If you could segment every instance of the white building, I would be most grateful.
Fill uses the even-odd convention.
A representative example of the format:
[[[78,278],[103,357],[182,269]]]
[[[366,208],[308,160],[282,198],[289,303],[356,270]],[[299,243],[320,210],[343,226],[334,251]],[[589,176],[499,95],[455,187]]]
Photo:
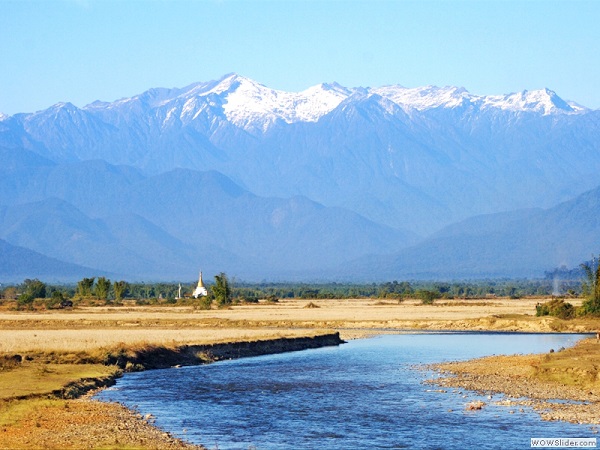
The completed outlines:
[[[202,276],[202,272],[200,272],[199,276],[199,280],[197,286],[194,291],[193,294],[193,298],[197,298],[201,296],[207,296],[208,294],[207,290],[203,283]]]

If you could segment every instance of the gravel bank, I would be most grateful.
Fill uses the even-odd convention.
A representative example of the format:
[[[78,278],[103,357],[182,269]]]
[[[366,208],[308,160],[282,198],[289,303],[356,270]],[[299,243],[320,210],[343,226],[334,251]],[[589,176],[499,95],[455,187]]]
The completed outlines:
[[[533,407],[541,416],[545,420],[559,420],[583,424],[600,424],[600,397],[597,393],[576,387],[542,381],[530,378],[516,370],[516,375],[497,374],[491,373],[481,374],[477,373],[479,363],[476,359],[469,368],[470,362],[445,363],[428,366],[429,369],[435,370],[440,374],[439,378],[427,380],[426,383],[441,386],[447,388],[457,388],[474,391],[483,394],[504,394],[504,400],[493,402],[498,405],[516,409],[525,406]],[[494,358],[489,358],[485,363],[494,365]],[[507,359],[499,359],[506,363]]]

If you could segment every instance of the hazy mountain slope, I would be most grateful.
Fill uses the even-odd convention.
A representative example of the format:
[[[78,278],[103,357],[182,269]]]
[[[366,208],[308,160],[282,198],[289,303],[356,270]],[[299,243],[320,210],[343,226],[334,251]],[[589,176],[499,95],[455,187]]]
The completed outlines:
[[[423,278],[504,277],[540,276],[543,272],[560,266],[575,267],[600,250],[600,188],[596,188],[573,199],[548,209],[534,209],[474,217],[445,228],[431,237],[412,247],[402,250],[392,257],[373,257],[352,266],[351,271],[359,273],[363,271],[370,275],[387,279],[413,277]]]
[[[255,196],[218,172],[200,172],[180,169],[150,178],[135,186],[123,200],[121,207],[151,220],[171,234],[200,248],[205,244],[215,244],[227,251],[237,254],[270,271],[290,268],[296,270],[314,266],[316,261],[322,266],[345,260],[374,251],[380,252],[390,247],[403,247],[415,239],[410,234],[376,224],[354,213],[337,208],[328,208],[302,197],[287,199],[268,198]]]
[[[20,188],[20,200],[36,199],[48,195],[53,196],[33,202],[20,202],[14,199],[7,205],[0,207],[0,237],[14,245],[23,246],[48,256],[129,277],[171,279],[194,276],[199,267],[208,272],[228,271],[248,278],[261,279],[266,272],[278,276],[339,264],[367,254],[402,248],[416,240],[412,234],[376,224],[350,211],[339,208],[328,208],[302,197],[285,199],[255,196],[218,172],[201,172],[179,169],[149,178],[126,166],[113,166],[101,161],[85,161],[78,163],[54,164],[35,176],[23,177],[29,182]],[[1,197],[8,199],[1,190]]]
[[[92,269],[68,263],[55,259],[22,247],[12,245],[5,241],[0,239],[0,271],[0,276],[3,282],[20,282],[27,278],[40,278],[47,282],[71,282],[80,279],[85,276],[100,276],[109,274],[100,271],[96,269]]]
[[[128,267],[123,261],[126,252],[117,246],[109,229],[102,221],[91,219],[69,203],[56,199],[49,199],[38,202],[9,207],[5,207],[0,210],[0,237],[12,244],[28,248],[48,256],[86,266],[107,270],[101,262],[112,259],[115,265],[110,267],[114,273]]]
[[[194,261],[183,250],[185,246],[156,227],[141,218],[130,215],[110,218],[106,220],[91,219],[69,203],[56,199],[49,199],[40,202],[0,208],[0,236],[12,244],[28,248],[45,255],[105,272],[139,277],[148,274],[162,273],[166,276],[176,277]]]

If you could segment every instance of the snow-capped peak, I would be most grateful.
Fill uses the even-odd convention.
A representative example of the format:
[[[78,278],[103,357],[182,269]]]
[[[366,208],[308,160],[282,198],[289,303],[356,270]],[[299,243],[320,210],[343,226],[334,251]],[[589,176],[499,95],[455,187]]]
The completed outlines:
[[[499,108],[504,110],[521,111],[530,111],[539,112],[545,115],[556,113],[571,113],[581,111],[581,107],[577,108],[572,106],[561,98],[552,90],[546,88],[544,89],[529,91],[525,90],[521,92],[500,96],[489,96],[484,98],[484,106]]]
[[[467,104],[478,106],[485,109],[493,108],[518,112],[523,111],[536,112],[544,115],[560,113],[580,113],[587,109],[572,102],[566,102],[550,89],[545,89],[515,93],[505,95],[483,96],[471,94],[463,88],[449,86],[443,87],[429,86],[414,88],[407,88],[400,86],[385,86],[380,88],[371,89],[370,91],[388,98],[406,110],[416,109],[421,111],[440,107],[453,108]]]
[[[51,117],[66,116],[70,116],[79,114],[82,111],[73,104],[69,102],[60,102],[53,105],[47,109],[36,112],[31,115],[32,117],[39,116]]]
[[[205,96],[212,93],[222,96],[224,100],[223,109],[228,120],[245,129],[251,129],[258,128],[264,131],[272,124],[279,120],[289,123],[298,122],[314,122],[332,110],[350,95],[351,91],[337,84],[321,84],[297,93],[271,89],[250,79],[234,74],[225,77],[210,89],[196,94]]]
[[[376,93],[393,101],[404,109],[411,109],[424,110],[441,107],[446,107],[451,108],[462,105],[465,100],[469,100],[473,97],[463,88],[448,86],[442,88],[430,85],[422,87],[412,88],[406,88],[402,86],[396,85],[371,89],[370,91]]]

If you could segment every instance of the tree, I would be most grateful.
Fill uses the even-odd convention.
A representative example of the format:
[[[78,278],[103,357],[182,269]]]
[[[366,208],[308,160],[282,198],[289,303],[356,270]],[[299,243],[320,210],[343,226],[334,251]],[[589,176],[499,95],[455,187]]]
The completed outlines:
[[[24,282],[24,293],[33,298],[46,298],[46,285],[38,279],[25,279]]]
[[[219,275],[215,275],[215,284],[212,288],[212,292],[219,307],[230,305],[232,303],[231,290],[229,284],[228,279],[225,273],[221,272]]]
[[[581,266],[587,279],[582,284],[583,293],[586,299],[581,306],[580,313],[584,314],[600,314],[600,265],[597,257],[592,257],[592,262],[581,264]]]
[[[84,278],[78,282],[77,287],[77,294],[81,296],[82,297],[87,297],[92,295],[92,288],[94,283],[95,277],[91,277],[93,278]]]
[[[128,289],[128,285],[125,281],[121,280],[122,281],[116,281],[113,283],[113,287],[115,295],[115,300],[118,301],[122,300],[122,299],[126,294]]]
[[[96,296],[100,299],[106,300],[111,286],[110,280],[104,277],[99,277],[96,283],[95,292]]]

